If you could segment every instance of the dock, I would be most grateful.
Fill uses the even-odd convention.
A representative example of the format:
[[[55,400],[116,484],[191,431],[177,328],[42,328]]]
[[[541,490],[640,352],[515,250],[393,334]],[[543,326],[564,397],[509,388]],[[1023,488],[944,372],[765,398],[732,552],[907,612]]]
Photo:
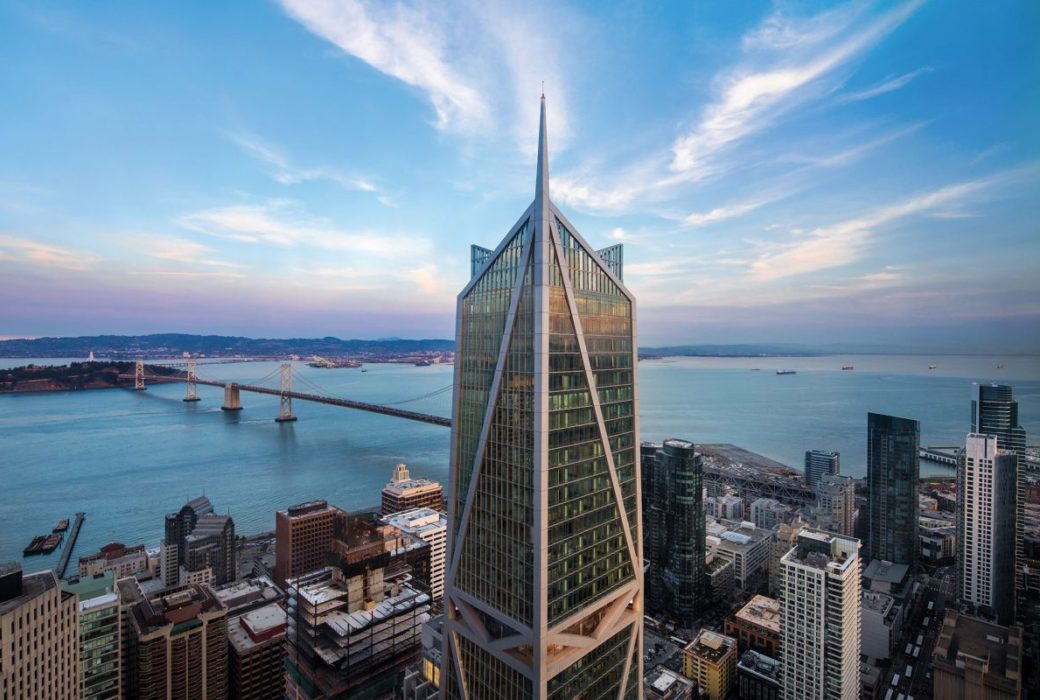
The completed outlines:
[[[73,551],[85,516],[85,512],[78,512],[75,516],[75,521],[73,525],[67,542],[55,571],[59,579],[64,578],[67,567]]]

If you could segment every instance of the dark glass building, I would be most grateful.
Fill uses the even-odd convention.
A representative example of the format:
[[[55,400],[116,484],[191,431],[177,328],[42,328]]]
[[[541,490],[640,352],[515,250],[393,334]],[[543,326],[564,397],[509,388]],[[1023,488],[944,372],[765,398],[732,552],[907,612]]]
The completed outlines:
[[[648,534],[646,554],[649,561],[648,579],[646,583],[647,605],[650,611],[667,613],[684,626],[692,627],[700,615],[704,598],[705,522],[703,506],[703,462],[693,443],[671,438],[662,444],[642,443],[642,469],[652,474],[652,499],[644,510]]]
[[[881,560],[915,567],[919,545],[918,524],[919,436],[919,421],[869,412],[868,417],[868,546],[869,560]]]
[[[826,475],[835,475],[840,473],[840,454],[834,451],[828,452],[817,450],[809,450],[805,452],[804,473],[806,484],[810,490],[815,492],[820,479]]]
[[[472,247],[472,278],[458,297],[457,328],[445,607],[443,688],[446,698],[510,698],[639,697],[642,686],[642,557],[633,298],[623,284],[621,246],[594,251],[550,200],[544,97],[542,100],[535,199],[495,250]]]
[[[994,384],[990,385],[972,384],[971,419],[971,433],[995,435],[998,440],[998,449],[1016,452],[1020,460],[1025,458],[1026,431],[1018,423],[1018,403],[1013,398],[1013,390],[1011,386]]]

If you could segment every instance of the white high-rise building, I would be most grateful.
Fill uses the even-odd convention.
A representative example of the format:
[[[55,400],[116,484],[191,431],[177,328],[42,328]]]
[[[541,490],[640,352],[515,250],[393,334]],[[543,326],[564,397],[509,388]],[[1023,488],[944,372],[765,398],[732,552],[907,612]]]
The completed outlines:
[[[1018,463],[1016,452],[999,448],[997,435],[970,433],[966,439],[966,445],[958,467],[958,499],[957,518],[961,600],[974,606],[980,615],[995,617],[1001,625],[1011,624],[1014,612],[1015,566],[1016,500]]]
[[[430,508],[419,508],[411,510],[385,515],[382,520],[404,532],[426,541],[430,546],[430,593],[433,599],[440,599],[443,594],[447,529],[447,518],[445,514]]]
[[[795,546],[781,558],[782,578],[780,659],[782,697],[786,700],[858,700],[860,692],[860,664],[861,630],[860,598],[861,594],[859,540],[812,529],[804,529],[798,536]]]

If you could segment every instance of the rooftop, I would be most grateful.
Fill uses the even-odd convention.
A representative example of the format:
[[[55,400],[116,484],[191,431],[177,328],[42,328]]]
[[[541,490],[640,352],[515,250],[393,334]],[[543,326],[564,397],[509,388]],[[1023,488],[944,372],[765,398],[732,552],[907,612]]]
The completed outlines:
[[[694,682],[662,666],[658,666],[657,668],[646,675],[644,681],[645,685],[652,688],[659,693],[666,693],[676,685],[692,687]]]
[[[287,623],[286,611],[278,604],[270,604],[251,611],[229,621],[227,628],[229,642],[240,652],[249,650],[268,640],[279,636],[283,633]]]
[[[947,611],[935,648],[933,659],[936,664],[956,667],[958,675],[963,674],[966,667],[980,670],[991,680],[1002,680],[1016,684],[1021,681],[1022,669],[1022,628],[1008,628],[954,612]]]
[[[0,615],[7,614],[40,595],[57,586],[58,580],[53,571],[48,569],[40,572],[29,574],[23,576],[21,594],[0,603]],[[13,569],[7,573],[14,573]]]
[[[804,528],[799,532],[796,545],[780,560],[789,564],[804,566],[826,571],[843,571],[857,558],[860,544],[857,539],[810,528]]]
[[[416,478],[406,480],[388,483],[383,491],[394,493],[401,493],[414,490],[428,490],[430,491],[441,488],[440,483],[423,478]]]
[[[736,640],[718,633],[703,629],[694,640],[685,647],[684,652],[713,663],[718,662],[736,648]]]
[[[736,613],[735,618],[739,620],[746,621],[755,625],[769,629],[773,633],[779,634],[780,622],[780,602],[776,599],[761,595],[755,595],[749,602]]]
[[[772,682],[779,683],[780,679],[780,662],[777,660],[760,653],[752,650],[747,650],[741,657],[738,662],[738,670],[742,670]]]
[[[895,604],[895,599],[891,596],[884,593],[872,591],[863,591],[861,595],[861,609],[868,610],[877,613],[883,616],[887,614]]]
[[[425,507],[386,515],[382,519],[401,530],[420,535],[430,531],[443,530],[447,529],[447,515],[431,508]]]
[[[878,560],[872,560],[864,572],[863,576],[872,580],[881,581],[892,583],[898,583],[904,580],[908,574],[909,568],[907,564],[898,564],[890,562]]]

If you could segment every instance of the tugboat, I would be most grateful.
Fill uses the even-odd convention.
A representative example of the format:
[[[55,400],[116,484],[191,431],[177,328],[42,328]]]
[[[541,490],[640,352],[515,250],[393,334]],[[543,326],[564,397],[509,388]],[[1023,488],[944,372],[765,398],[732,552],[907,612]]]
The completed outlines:
[[[796,374],[796,370],[776,370],[776,374],[779,375],[792,375]]]
[[[844,371],[850,371],[854,370],[854,366],[852,365],[843,365],[841,369]]]
[[[938,366],[934,364],[930,364],[928,367],[929,370],[935,370],[937,367]]]

